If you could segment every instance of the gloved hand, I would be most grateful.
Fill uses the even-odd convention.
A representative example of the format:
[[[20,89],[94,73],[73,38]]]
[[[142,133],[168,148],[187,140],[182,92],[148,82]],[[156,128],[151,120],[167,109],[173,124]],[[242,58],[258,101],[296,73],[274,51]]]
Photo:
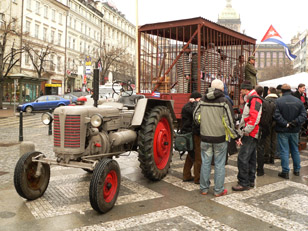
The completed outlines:
[[[288,127],[292,129],[293,128],[297,127],[298,125],[296,121],[294,119],[293,121],[289,122],[287,126]]]

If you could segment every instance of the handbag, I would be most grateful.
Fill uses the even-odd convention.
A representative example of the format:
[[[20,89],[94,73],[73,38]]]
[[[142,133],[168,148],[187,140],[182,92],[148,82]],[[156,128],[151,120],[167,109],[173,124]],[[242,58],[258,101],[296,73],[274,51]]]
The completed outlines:
[[[177,151],[192,151],[194,147],[193,146],[193,136],[192,132],[188,132],[190,133],[176,133],[175,136],[174,149]]]

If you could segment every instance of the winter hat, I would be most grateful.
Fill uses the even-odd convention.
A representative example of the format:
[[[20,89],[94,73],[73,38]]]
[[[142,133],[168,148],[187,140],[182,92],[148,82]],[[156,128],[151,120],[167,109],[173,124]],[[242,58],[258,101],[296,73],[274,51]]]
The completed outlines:
[[[223,91],[224,89],[224,85],[222,81],[218,79],[214,79],[211,83],[211,88],[215,88]]]
[[[202,97],[201,93],[200,93],[196,91],[194,92],[190,95],[190,98],[195,98],[193,99],[201,98],[202,98]]]
[[[250,82],[248,81],[243,82],[240,86],[240,89],[243,89],[252,90],[253,88]]]

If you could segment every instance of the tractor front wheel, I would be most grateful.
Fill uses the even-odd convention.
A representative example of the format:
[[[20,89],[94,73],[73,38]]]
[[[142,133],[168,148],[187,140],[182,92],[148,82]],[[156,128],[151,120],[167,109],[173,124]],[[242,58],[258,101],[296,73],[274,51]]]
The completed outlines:
[[[173,148],[173,122],[170,111],[167,107],[163,106],[156,106],[148,111],[145,115],[138,137],[138,147],[139,145],[138,154],[138,158],[140,163],[140,167],[144,176],[151,180],[160,180],[166,176],[168,172],[172,158]]]
[[[39,176],[36,176],[37,169],[39,164],[38,162],[32,162],[32,158],[42,153],[39,152],[30,152],[23,155],[18,161],[15,168],[14,175],[14,185],[17,192],[20,196],[26,199],[31,200],[37,199],[43,195],[48,186],[50,178],[50,166],[47,164],[42,164]]]
[[[97,165],[94,170],[90,185],[89,193],[90,201],[92,208],[98,212],[105,213],[112,209],[117,199],[120,187],[121,178],[119,165],[116,161],[108,158],[103,158]]]

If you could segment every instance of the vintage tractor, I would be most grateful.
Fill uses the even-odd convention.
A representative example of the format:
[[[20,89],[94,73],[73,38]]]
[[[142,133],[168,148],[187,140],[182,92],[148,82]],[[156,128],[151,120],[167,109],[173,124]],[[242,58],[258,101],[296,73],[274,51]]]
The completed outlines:
[[[133,95],[130,87],[123,88],[119,92],[113,91],[121,96],[118,102],[105,102],[97,106],[67,106],[56,108],[53,115],[45,112],[42,116],[43,124],[50,124],[53,120],[54,135],[54,147],[55,159],[46,158],[43,153],[36,151],[24,154],[16,164],[14,175],[14,183],[16,190],[20,196],[29,200],[37,199],[43,195],[48,186],[50,177],[50,165],[55,165],[80,168],[93,174],[90,182],[89,193],[90,202],[93,209],[101,213],[105,213],[112,209],[117,199],[120,187],[121,177],[119,165],[114,158],[126,152],[137,151],[141,169],[144,176],[151,180],[157,181],[165,177],[169,169],[173,151],[173,122],[175,118],[172,101],[146,98],[142,95]]]

